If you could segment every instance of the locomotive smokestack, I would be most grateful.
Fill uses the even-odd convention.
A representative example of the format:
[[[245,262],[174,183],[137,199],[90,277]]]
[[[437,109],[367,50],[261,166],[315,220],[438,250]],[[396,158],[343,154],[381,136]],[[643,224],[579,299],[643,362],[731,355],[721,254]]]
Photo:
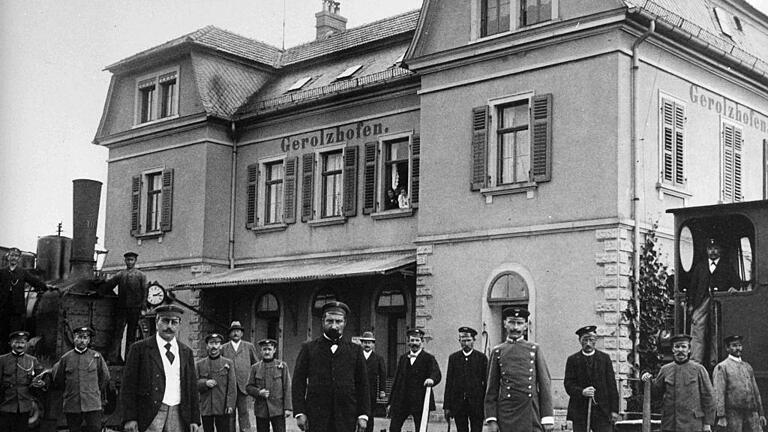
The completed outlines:
[[[96,240],[96,233],[102,183],[98,181],[85,179],[75,179],[73,183],[73,233],[71,262],[71,278],[91,278],[95,267],[94,252]]]

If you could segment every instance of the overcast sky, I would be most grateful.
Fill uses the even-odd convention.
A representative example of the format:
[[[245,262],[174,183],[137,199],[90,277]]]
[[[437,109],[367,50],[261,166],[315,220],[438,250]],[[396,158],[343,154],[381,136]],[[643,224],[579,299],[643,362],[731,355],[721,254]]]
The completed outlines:
[[[321,0],[103,0],[0,0],[0,218],[0,246],[17,246],[24,250],[35,251],[38,237],[55,233],[57,222],[63,222],[64,235],[71,236],[72,193],[71,180],[78,178],[89,178],[105,182],[107,173],[107,149],[91,144],[103,110],[110,74],[102,70],[104,66],[210,24],[281,47],[283,12],[285,2],[285,47],[313,40],[315,33],[315,13],[321,9]],[[349,28],[421,7],[421,0],[341,0],[341,14],[348,19]],[[104,192],[102,198],[98,235],[103,240],[104,220]],[[764,11],[768,10],[768,0],[751,0]]]

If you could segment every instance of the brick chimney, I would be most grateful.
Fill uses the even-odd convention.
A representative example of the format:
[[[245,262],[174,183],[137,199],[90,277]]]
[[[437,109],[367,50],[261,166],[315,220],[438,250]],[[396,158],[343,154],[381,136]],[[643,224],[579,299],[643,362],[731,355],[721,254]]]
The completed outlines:
[[[346,27],[347,19],[339,15],[340,5],[340,1],[328,0],[323,0],[323,10],[315,14],[316,18],[316,39],[319,40],[325,39],[333,34],[345,31]]]

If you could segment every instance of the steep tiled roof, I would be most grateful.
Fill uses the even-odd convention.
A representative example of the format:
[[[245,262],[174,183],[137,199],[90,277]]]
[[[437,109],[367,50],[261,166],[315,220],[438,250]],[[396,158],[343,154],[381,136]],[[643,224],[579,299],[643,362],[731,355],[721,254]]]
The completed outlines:
[[[271,74],[234,62],[227,61],[203,54],[193,54],[192,62],[195,73],[195,79],[203,106],[208,114],[228,118],[255,92],[271,78]]]
[[[415,30],[419,15],[419,10],[415,10],[357,27],[349,29],[344,32],[332,35],[326,39],[311,42],[287,49],[283,54],[280,63],[281,67],[290,65],[336,52],[363,45],[368,43]]]

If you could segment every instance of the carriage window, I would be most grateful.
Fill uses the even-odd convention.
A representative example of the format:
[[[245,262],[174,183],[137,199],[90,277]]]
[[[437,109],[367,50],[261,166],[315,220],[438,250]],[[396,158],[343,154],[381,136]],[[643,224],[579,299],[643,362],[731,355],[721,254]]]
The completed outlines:
[[[688,226],[684,226],[680,231],[679,240],[679,255],[682,268],[687,272],[691,270],[693,263],[694,256],[693,237],[690,229]]]
[[[739,264],[738,262],[739,268],[738,268],[741,281],[741,291],[751,291],[753,288],[752,274],[753,266],[753,258],[750,238],[746,237],[741,237],[739,244],[739,252],[738,256]]]

